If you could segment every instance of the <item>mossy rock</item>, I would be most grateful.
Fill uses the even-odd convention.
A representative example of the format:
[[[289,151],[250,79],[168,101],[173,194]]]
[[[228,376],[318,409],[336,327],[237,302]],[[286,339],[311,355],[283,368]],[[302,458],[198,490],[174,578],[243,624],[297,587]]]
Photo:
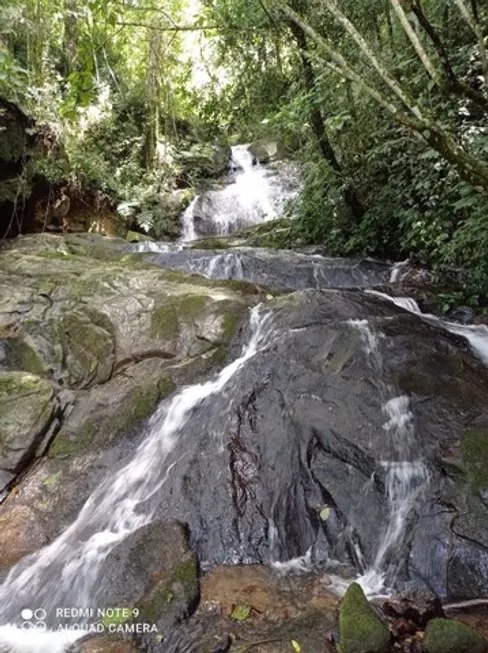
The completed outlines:
[[[198,566],[193,554],[189,553],[175,568],[169,580],[156,585],[138,606],[140,611],[140,619],[145,622],[156,623],[162,619],[173,614],[180,618],[187,615],[188,606],[194,605],[198,599],[199,591]]]
[[[115,342],[111,322],[106,316],[92,308],[86,307],[84,311],[76,310],[67,312],[63,317],[59,325],[57,332],[63,348],[64,359],[67,370],[69,386],[87,387],[93,383],[105,383],[111,376],[115,358]]]
[[[128,431],[142,421],[152,414],[161,396],[168,394],[175,388],[168,378],[168,384],[165,388],[163,381],[161,387],[156,383],[141,387],[135,387],[131,392],[127,398],[125,407],[117,421],[117,431]]]
[[[213,238],[209,237],[195,241],[190,247],[190,249],[205,250],[211,250],[226,249],[230,248],[230,244],[228,239],[224,238],[219,238],[215,237]]]
[[[340,653],[385,653],[389,650],[390,636],[389,630],[368,602],[361,587],[358,583],[351,583],[340,605],[339,620],[339,647]]]
[[[191,322],[196,320],[203,312],[210,298],[201,295],[191,294],[185,295],[167,299],[164,303],[158,306],[153,312],[151,318],[151,329],[152,337],[165,340],[176,340],[180,334],[181,322]]]
[[[461,440],[461,447],[469,484],[473,492],[479,492],[488,489],[488,429],[480,429],[469,430],[463,433]]]
[[[425,633],[424,646],[427,653],[484,653],[487,649],[487,643],[483,638],[469,627],[464,624],[451,620],[439,618],[430,621],[427,626]]]
[[[145,383],[132,388],[120,395],[119,401],[116,402],[117,410],[115,414],[111,412],[92,417],[81,426],[77,427],[74,431],[68,428],[62,428],[55,438],[49,450],[49,458],[67,458],[85,454],[101,446],[106,446],[107,440],[111,441],[129,432],[153,413],[159,401],[174,391],[176,386],[169,376],[163,376],[159,378],[150,379]]]
[[[9,470],[15,472],[21,471],[33,458],[37,447],[48,428],[53,418],[56,404],[51,383],[34,375],[21,372],[0,372],[0,469]]]
[[[128,242],[132,243],[143,242],[151,242],[155,240],[151,237],[142,233],[129,230],[127,233],[125,238]]]
[[[79,455],[88,452],[91,448],[97,433],[97,426],[89,422],[85,424],[74,434],[62,429],[57,435],[48,452],[49,458],[64,458]]]
[[[40,352],[38,352],[32,339],[27,336],[19,338],[8,338],[6,343],[7,359],[8,368],[23,371],[38,376],[45,376],[47,372],[47,368]]]

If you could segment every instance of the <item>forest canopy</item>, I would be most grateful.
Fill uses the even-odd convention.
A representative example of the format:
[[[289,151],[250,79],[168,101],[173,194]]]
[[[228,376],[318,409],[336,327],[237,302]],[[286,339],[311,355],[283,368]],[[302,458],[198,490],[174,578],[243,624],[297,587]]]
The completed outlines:
[[[62,187],[90,189],[127,219],[135,221],[158,237],[176,234],[175,216],[197,187],[222,169],[218,154],[227,145],[273,135],[286,143],[288,152],[300,162],[303,178],[301,195],[288,209],[292,225],[280,245],[322,243],[332,255],[367,255],[398,260],[410,257],[433,268],[440,278],[461,278],[454,300],[485,303],[488,297],[488,7],[479,0],[225,0],[27,0],[2,0],[0,7],[0,96],[16,104],[55,134],[65,155],[41,160],[37,164],[48,182]],[[171,202],[175,189],[184,190],[175,206]]]

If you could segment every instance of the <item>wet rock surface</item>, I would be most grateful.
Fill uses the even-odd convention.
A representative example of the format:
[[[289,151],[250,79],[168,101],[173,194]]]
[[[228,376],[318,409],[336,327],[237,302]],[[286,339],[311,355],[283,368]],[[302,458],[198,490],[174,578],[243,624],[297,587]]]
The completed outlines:
[[[221,364],[234,330],[258,296],[244,296],[224,285],[199,283],[163,270],[120,252],[124,241],[82,234],[64,237],[51,235],[27,236],[3,245],[0,257],[0,492],[15,483],[19,473],[26,474],[21,486],[11,493],[0,508],[3,542],[0,554],[0,567],[4,570],[23,556],[39,548],[66,528],[108,469],[113,469],[139,442],[134,430],[152,413],[161,399],[174,391],[177,386],[207,373],[213,366]]]
[[[212,278],[223,279],[238,279],[282,290],[337,288],[354,288],[369,287],[384,284],[389,281],[392,269],[391,265],[371,260],[334,259],[313,255],[302,254],[285,250],[271,250],[252,248],[240,248],[229,250],[211,250],[185,249],[178,251],[162,252],[151,256],[151,260],[164,267],[202,274]]]
[[[486,423],[487,371],[458,338],[374,297],[359,293],[331,291],[321,294],[309,292],[286,296],[269,303],[274,315],[267,349],[246,366],[222,395],[202,404],[175,448],[173,460],[181,460],[158,497],[156,509],[160,515],[169,514],[189,524],[192,544],[202,561],[215,564],[243,562],[266,563],[305,555],[310,548],[314,563],[334,560],[357,566],[353,543],[359,544],[367,565],[372,565],[378,552],[378,533],[385,533],[391,514],[386,491],[384,461],[395,460],[386,404],[404,396],[402,414],[398,415],[412,425],[414,457],[426,462],[429,479],[408,519],[408,536],[392,556],[402,561],[393,574],[399,584],[434,591],[440,595],[470,597],[485,589],[483,570],[487,559],[482,531],[455,529],[457,519],[479,520],[487,508],[474,496],[473,514],[465,512],[466,498],[473,494],[463,477],[465,461],[458,452],[457,476],[441,462],[444,456],[455,450],[469,425]],[[377,337],[375,357],[370,354],[365,319]],[[469,573],[478,580],[472,586],[466,579]]]
[[[488,484],[483,461],[488,458],[488,370],[463,338],[374,295],[355,289],[324,289],[326,285],[368,285],[391,274],[389,266],[340,263],[325,271],[322,289],[274,295],[260,284],[302,288],[310,284],[309,272],[266,273],[250,284],[209,280],[161,269],[139,254],[127,254],[120,241],[87,237],[40,236],[20,240],[0,252],[0,369],[0,381],[16,385],[0,403],[3,483],[11,491],[0,507],[0,566],[3,572],[65,530],[102,478],[108,480],[130,460],[146,433],[141,426],[159,405],[158,416],[165,416],[179,387],[212,377],[213,369],[239,357],[251,335],[245,319],[249,307],[263,301],[258,313],[264,327],[258,350],[220,389],[193,405],[166,458],[160,484],[144,499],[143,511],[152,520],[120,541],[106,557],[93,601],[137,608],[143,620],[158,625],[159,637],[134,635],[135,646],[152,653],[292,652],[332,653],[339,639],[334,573],[348,583],[354,574],[374,570],[378,560],[390,586],[416,594],[383,605],[377,651],[398,650],[407,653],[424,653],[423,632],[433,620],[445,617],[437,599],[462,600],[488,594]],[[380,551],[399,504],[392,503],[391,492],[407,482],[414,492],[391,548]],[[129,653],[133,643],[97,635],[75,645],[86,653]],[[482,615],[453,615],[484,634]],[[408,447],[398,449],[399,437],[408,436]],[[360,601],[370,616],[378,609]],[[424,601],[417,591],[431,592]]]

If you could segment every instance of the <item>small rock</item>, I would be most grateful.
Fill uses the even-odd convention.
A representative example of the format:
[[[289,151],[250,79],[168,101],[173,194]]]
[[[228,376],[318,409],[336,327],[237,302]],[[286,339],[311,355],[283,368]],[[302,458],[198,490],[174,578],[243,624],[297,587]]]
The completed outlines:
[[[456,621],[445,619],[433,619],[427,626],[425,633],[424,646],[427,653],[485,653],[487,644],[486,641],[469,627]]]
[[[452,310],[448,312],[447,317],[450,321],[458,322],[463,324],[467,324],[472,322],[474,317],[474,311],[469,307],[465,306],[461,306]]]
[[[397,634],[401,637],[414,634],[417,629],[415,624],[411,621],[404,618],[400,618],[395,625],[395,630]]]

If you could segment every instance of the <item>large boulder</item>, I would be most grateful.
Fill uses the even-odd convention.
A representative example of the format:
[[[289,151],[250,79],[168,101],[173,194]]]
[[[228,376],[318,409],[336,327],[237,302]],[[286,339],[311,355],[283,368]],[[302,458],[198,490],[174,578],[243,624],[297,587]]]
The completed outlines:
[[[162,400],[182,384],[200,378],[225,360],[229,343],[249,305],[259,300],[257,295],[241,295],[237,286],[204,281],[165,271],[123,251],[125,241],[86,234],[65,237],[41,234],[3,243],[0,260],[0,490],[15,484],[17,475],[40,457],[43,461],[28,472],[22,485],[9,495],[0,508],[0,517],[5,544],[0,551],[0,569],[5,569],[61,532],[72,520],[100,479],[137,445],[136,431]]]
[[[192,544],[203,561],[210,564],[284,561],[308,554],[317,562],[336,560],[348,565],[357,564],[358,549],[368,571],[386,574],[387,583],[433,591],[442,597],[471,598],[488,591],[486,545],[488,508],[470,487],[460,446],[466,428],[487,428],[488,369],[470,350],[467,341],[370,294],[329,290],[320,292],[304,291],[269,301],[268,308],[273,313],[268,346],[229,381],[227,391],[196,409],[167,462],[176,465],[153,505],[160,518],[171,516],[189,524]],[[399,513],[398,530],[388,530]]]
[[[160,631],[164,632],[193,611],[198,603],[199,589],[197,562],[193,553],[189,550],[187,536],[183,527],[175,522],[153,523],[138,529],[111,551],[106,560],[104,568],[105,581],[94,595],[94,602],[101,607],[117,606],[138,609],[139,613],[135,621],[157,625]]]
[[[391,275],[391,266],[385,263],[368,259],[362,260],[321,257],[284,250],[275,250],[244,248],[227,248],[225,239],[208,238],[203,241],[197,241],[194,248],[177,251],[164,251],[150,254],[151,259],[163,267],[203,274],[213,278],[243,280],[253,283],[269,286],[276,290],[288,290],[338,288],[367,288],[387,283]],[[204,206],[210,194],[206,193],[197,202],[196,213],[199,206]],[[204,214],[203,222],[211,224],[212,211]]]

